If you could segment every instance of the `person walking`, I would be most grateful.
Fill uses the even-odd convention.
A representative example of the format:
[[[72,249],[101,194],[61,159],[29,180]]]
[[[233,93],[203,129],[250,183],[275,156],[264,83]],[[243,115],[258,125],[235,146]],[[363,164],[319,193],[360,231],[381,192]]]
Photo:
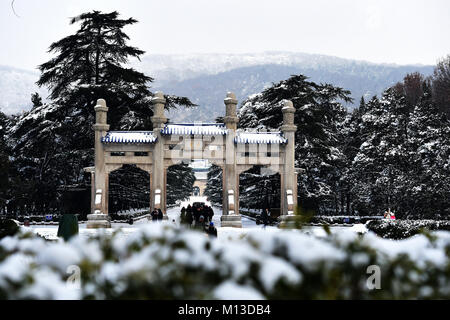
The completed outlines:
[[[204,216],[200,216],[197,222],[196,220],[194,224],[194,228],[195,230],[204,231],[202,232],[206,231],[205,225]]]
[[[195,208],[194,209],[194,219],[197,224],[199,221],[200,216],[202,216],[201,214],[201,210],[200,212],[201,208],[199,207]]]
[[[214,213],[213,208],[210,206],[209,209],[209,221],[212,222],[212,217],[213,219]]]
[[[270,221],[270,212],[268,208],[267,208],[263,211],[262,216],[263,226],[264,230],[269,223]]]
[[[157,220],[163,220],[163,213],[161,209],[159,207],[158,209]]]
[[[215,227],[213,222],[211,222],[210,221],[209,226],[206,230],[206,234],[207,233],[209,237],[213,237],[217,238],[217,229]]]
[[[158,213],[157,209],[154,209],[151,213],[152,222],[153,221],[157,221],[158,219]]]
[[[180,224],[185,224],[186,222],[186,208],[183,206],[181,210],[180,217]]]
[[[192,210],[189,210],[189,207],[186,211],[186,224],[189,226],[187,227],[191,227],[194,219],[193,217]]]

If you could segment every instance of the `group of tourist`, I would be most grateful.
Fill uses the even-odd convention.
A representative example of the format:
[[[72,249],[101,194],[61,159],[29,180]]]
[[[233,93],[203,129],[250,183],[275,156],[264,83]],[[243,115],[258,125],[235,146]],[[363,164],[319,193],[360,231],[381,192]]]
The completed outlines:
[[[156,208],[151,212],[150,216],[151,214],[152,221],[156,221],[163,220],[163,213],[161,209],[160,208],[156,209]]]
[[[205,231],[208,235],[212,236],[217,237],[217,231],[212,220],[214,213],[212,207],[202,204],[194,207],[189,204],[186,208],[182,206],[180,217],[180,223],[194,229]]]

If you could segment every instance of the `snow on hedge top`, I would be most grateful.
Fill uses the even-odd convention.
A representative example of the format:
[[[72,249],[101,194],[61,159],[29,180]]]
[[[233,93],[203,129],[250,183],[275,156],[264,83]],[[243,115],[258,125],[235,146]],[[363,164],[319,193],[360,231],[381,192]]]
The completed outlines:
[[[242,144],[283,144],[287,143],[287,139],[282,136],[280,132],[237,132],[235,139],[234,138],[235,143]]]
[[[111,131],[107,132],[106,136],[100,140],[104,143],[143,143],[141,144],[156,143],[157,138],[152,131],[128,131],[130,132],[122,131]]]
[[[177,134],[182,135],[190,135],[194,134],[201,135],[226,135],[227,131],[224,125],[219,123],[206,124],[197,124],[166,124],[164,128],[160,130],[162,134],[167,135]]]

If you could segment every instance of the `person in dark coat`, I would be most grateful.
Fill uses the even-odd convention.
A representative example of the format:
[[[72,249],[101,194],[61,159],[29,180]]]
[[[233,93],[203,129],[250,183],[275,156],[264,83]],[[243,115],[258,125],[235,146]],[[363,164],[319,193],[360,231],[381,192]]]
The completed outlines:
[[[190,227],[191,227],[194,219],[192,211],[192,208],[189,208],[189,205],[186,211],[186,224]]]
[[[209,237],[216,237],[217,239],[217,229],[215,227],[213,222],[211,222],[210,221],[209,226],[206,230],[206,234],[207,233]]]
[[[264,228],[269,224],[270,216],[270,212],[268,208],[267,208],[263,211],[262,215],[263,227]]]
[[[180,217],[180,222],[181,224],[185,224],[186,222],[186,208],[183,206],[181,210]]]
[[[199,219],[201,215],[201,208],[199,207],[195,208],[194,209],[194,218],[196,223],[200,222],[199,221]]]
[[[213,208],[210,206],[208,208],[208,213],[209,221],[212,222],[212,217],[213,219],[214,213]]]
[[[158,212],[157,219],[159,220],[163,220],[163,213],[161,209],[159,208],[158,207]]]
[[[158,212],[155,208],[151,213],[152,221],[157,221],[158,219]]]

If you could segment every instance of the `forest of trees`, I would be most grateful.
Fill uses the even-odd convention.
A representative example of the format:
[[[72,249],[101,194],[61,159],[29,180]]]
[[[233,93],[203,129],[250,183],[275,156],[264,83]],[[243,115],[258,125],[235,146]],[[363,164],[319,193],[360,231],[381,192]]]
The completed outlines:
[[[328,84],[319,84],[309,81],[304,75],[295,75],[268,88],[243,102],[239,111],[239,127],[244,128],[255,128],[259,130],[280,129],[282,122],[282,99],[291,99],[296,109],[295,122],[298,128],[296,135],[296,167],[303,169],[298,180],[298,204],[305,210],[324,215],[380,215],[390,207],[401,218],[438,218],[448,217],[450,212],[450,98],[450,56],[438,62],[433,77],[425,79],[420,73],[407,74],[404,80],[385,90],[381,97],[374,97],[366,102],[362,97],[359,106],[349,113],[340,102],[349,101],[349,92]],[[274,208],[279,207],[279,175],[262,176],[259,168],[255,167],[240,175],[240,207],[260,209],[267,206]],[[211,167],[206,193],[213,202],[221,204],[221,170],[217,167]]]
[[[95,121],[94,107],[98,98],[105,98],[110,109],[108,120],[112,130],[152,130],[151,118],[153,114],[151,102],[152,93],[149,89],[152,78],[126,65],[131,58],[138,58],[145,52],[137,48],[127,45],[128,37],[123,28],[138,22],[133,19],[120,19],[118,12],[104,13],[92,11],[71,19],[70,24],[79,24],[79,29],[73,34],[51,44],[49,52],[54,54],[53,58],[39,66],[41,73],[38,85],[48,87],[51,101],[44,104],[37,92],[31,96],[33,108],[27,113],[10,117],[0,113],[0,211],[15,214],[41,214],[56,211],[60,208],[62,195],[74,188],[90,189],[90,175],[84,173],[83,168],[94,165],[94,135],[92,127]],[[132,167],[125,167],[113,173],[110,180],[111,190],[110,202],[112,210],[121,210],[148,205],[149,182],[148,173]],[[188,166],[172,166],[169,171],[168,188],[182,197],[188,196],[193,186],[193,172]],[[188,98],[168,95],[166,108],[187,107],[195,106]]]
[[[282,99],[290,99],[296,109],[296,167],[302,169],[298,182],[298,201],[301,207],[317,214],[378,215],[390,208],[400,217],[449,217],[450,210],[450,56],[438,61],[433,76],[426,78],[418,73],[407,74],[402,81],[385,90],[381,97],[362,98],[357,108],[349,112],[343,105],[351,101],[349,91],[329,84],[316,84],[303,75],[294,75],[245,100],[239,110],[239,128],[280,129],[282,122]],[[120,19],[118,12],[104,13],[92,11],[73,18],[70,24],[79,24],[79,29],[73,34],[51,44],[49,51],[54,54],[53,58],[39,66],[41,74],[38,84],[49,89],[51,102],[43,103],[37,92],[30,97],[34,107],[24,114],[7,116],[0,112],[0,212],[16,214],[42,214],[59,210],[63,193],[72,188],[90,189],[90,176],[84,173],[83,168],[93,165],[93,140],[94,106],[98,98],[105,98],[109,107],[108,121],[112,130],[152,130],[151,84],[152,78],[128,66],[129,59],[140,57],[144,52],[127,44],[129,39],[122,29],[137,22],[133,19]],[[111,186],[110,208],[117,211],[145,205],[148,197],[148,174],[133,167],[125,167],[113,173],[110,180]],[[240,175],[240,206],[248,208],[277,207],[280,200],[279,175],[265,176],[257,166]],[[170,167],[168,174],[168,204],[190,195],[195,178],[191,169],[186,164]],[[209,173],[206,193],[213,203],[221,203],[221,170],[213,166]],[[195,106],[188,98],[168,95],[166,109]]]

